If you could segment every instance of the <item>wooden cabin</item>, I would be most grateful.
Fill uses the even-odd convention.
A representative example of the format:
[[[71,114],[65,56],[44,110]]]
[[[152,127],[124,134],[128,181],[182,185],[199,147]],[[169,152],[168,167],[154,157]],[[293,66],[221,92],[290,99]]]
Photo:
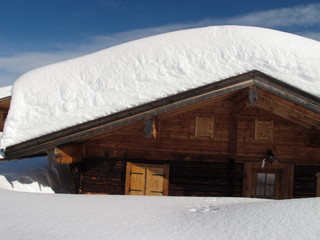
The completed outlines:
[[[69,164],[74,174],[74,192],[84,194],[108,194],[190,196],[226,196],[282,199],[320,196],[320,99],[258,71],[253,71],[181,93],[56,132],[6,148],[6,158],[17,158],[48,153],[49,159],[59,164]]]

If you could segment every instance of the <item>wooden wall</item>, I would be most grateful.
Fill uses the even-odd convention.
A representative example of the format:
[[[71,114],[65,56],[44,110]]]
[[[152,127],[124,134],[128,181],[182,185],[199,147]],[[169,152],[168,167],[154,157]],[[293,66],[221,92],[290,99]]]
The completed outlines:
[[[309,143],[313,140],[309,138],[309,130],[289,121],[260,109],[250,108],[238,117],[237,152],[238,160],[241,161],[258,159],[265,155],[268,148],[273,151],[279,161],[293,163],[296,165],[320,165],[320,146],[313,146]],[[273,120],[273,141],[255,140],[255,119],[264,120]],[[318,138],[319,136],[313,136],[313,138]]]
[[[318,174],[316,173],[320,173],[320,166],[295,166],[294,175],[294,179],[293,192],[294,198],[311,197],[315,197],[316,195],[317,179],[316,175]]]
[[[260,162],[266,155],[267,150],[272,150],[279,162],[294,164],[294,184],[293,193],[294,197],[307,196],[314,196],[315,187],[313,182],[314,174],[307,166],[320,166],[320,147],[315,139],[319,137],[318,133],[311,135],[309,130],[263,109],[247,107],[233,115],[236,96],[230,97],[216,101],[173,112],[160,115],[155,117],[157,135],[156,139],[145,139],[144,121],[119,128],[84,143],[84,161],[78,165],[81,173],[81,192],[87,192],[115,194],[123,194],[125,181],[125,165],[127,161],[144,163],[169,164],[170,168],[169,195],[176,196],[242,196],[243,182],[243,163],[249,161]],[[213,117],[214,127],[213,137],[195,137],[195,125],[197,117]],[[273,140],[257,140],[255,136],[256,119],[263,121],[272,121]],[[311,187],[301,190],[304,183]]]
[[[243,169],[241,164],[227,163],[201,162],[187,162],[181,165],[181,162],[173,161],[143,161],[139,159],[130,159],[130,162],[146,163],[150,164],[170,164],[169,196],[241,196],[242,192],[242,181]],[[78,177],[81,178],[80,193],[94,193],[117,194],[124,194],[125,190],[126,163],[129,159],[105,158],[88,158],[78,165],[81,175]]]

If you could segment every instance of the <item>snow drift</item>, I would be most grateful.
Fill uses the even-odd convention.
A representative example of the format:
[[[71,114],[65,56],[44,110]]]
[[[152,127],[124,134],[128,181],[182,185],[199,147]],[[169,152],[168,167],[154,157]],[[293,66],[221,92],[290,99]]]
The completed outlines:
[[[14,84],[12,92],[13,96],[11,107],[5,126],[2,142],[2,148],[58,130],[104,116],[180,92],[253,70],[258,70],[289,84],[319,97],[320,55],[320,42],[278,31],[253,27],[227,26],[220,26],[187,30],[169,33],[134,41],[113,47],[90,55],[40,68],[21,76]]]
[[[1,200],[0,209],[1,214],[0,223],[0,232],[3,239],[27,239],[38,240],[47,239],[54,240],[75,239],[79,240],[86,239],[119,239],[123,240],[178,239],[189,240],[193,239],[245,240],[268,239],[291,240],[299,240],[303,239],[314,240],[319,239],[320,231],[319,225],[320,219],[320,199],[285,200],[276,201],[236,198],[219,198],[209,197],[205,198],[193,197],[165,197],[93,195],[37,194],[12,192],[0,189]]]
[[[68,193],[72,192],[72,176],[68,166],[55,164],[50,167],[48,164],[48,161],[46,157],[37,157],[39,158],[34,158],[12,161],[4,162],[0,162],[0,189],[4,189],[16,191],[27,192],[55,193]]]

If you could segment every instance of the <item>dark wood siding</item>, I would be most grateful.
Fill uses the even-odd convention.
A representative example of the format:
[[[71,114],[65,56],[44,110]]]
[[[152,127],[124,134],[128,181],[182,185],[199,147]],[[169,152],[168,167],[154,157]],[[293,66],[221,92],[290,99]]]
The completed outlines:
[[[295,166],[294,173],[294,180],[293,193],[295,198],[310,197],[316,197],[316,187],[317,179],[316,175],[320,170],[320,166]]]
[[[90,158],[77,165],[81,173],[80,193],[94,193],[117,194],[124,194],[125,188],[125,176],[126,162],[130,161],[130,162],[154,164],[170,164],[169,185],[169,196],[241,196],[242,192],[242,182],[243,168],[241,164],[235,164],[231,169],[228,163],[200,162],[187,162],[183,163],[175,161],[146,161],[135,159],[125,159],[127,160],[111,158]],[[233,181],[230,181],[230,176],[233,176]]]
[[[268,150],[272,150],[280,164],[287,164],[298,169],[293,176],[299,180],[294,180],[294,197],[305,196],[314,196],[315,184],[311,185],[299,171],[298,166],[320,166],[320,149],[314,139],[319,136],[319,131],[311,131],[304,125],[310,123],[289,121],[293,116],[280,116],[273,112],[257,107],[250,107],[241,99],[246,97],[245,91],[203,103],[154,116],[155,124],[156,138],[146,139],[145,134],[144,121],[135,122],[95,137],[83,143],[85,161],[78,165],[82,168],[81,181],[81,192],[86,192],[114,194],[124,194],[125,188],[125,177],[126,161],[150,164],[170,164],[169,191],[170,196],[243,196],[243,188],[244,174],[243,165],[248,162],[254,162],[261,166],[261,160],[265,158]],[[195,136],[196,118],[212,119],[213,128],[207,128],[214,133],[207,136]],[[255,129],[258,121],[269,124],[268,135],[272,134],[272,138],[258,138]],[[292,178],[288,182],[292,197]],[[302,191],[303,184],[300,180],[305,181],[307,189]],[[265,103],[265,108],[272,106]],[[258,134],[263,134],[263,130]]]

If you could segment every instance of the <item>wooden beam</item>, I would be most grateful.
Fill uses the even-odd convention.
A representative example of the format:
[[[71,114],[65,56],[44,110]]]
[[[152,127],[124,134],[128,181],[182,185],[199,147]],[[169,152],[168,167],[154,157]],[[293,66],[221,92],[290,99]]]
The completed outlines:
[[[235,115],[233,115],[232,118],[232,127],[230,135],[230,139],[229,154],[229,158],[232,159],[236,159],[237,153],[237,141],[238,123],[238,117]]]
[[[238,93],[233,100],[233,106],[232,111],[233,115],[238,114],[245,110],[249,105],[248,99],[249,93],[249,89],[245,89]]]
[[[251,107],[255,107],[257,105],[259,94],[259,89],[253,86],[254,87],[250,87],[249,90],[249,97],[248,95],[250,105]]]
[[[308,117],[308,116],[294,109],[290,108],[287,107],[270,99],[261,96],[258,103],[257,102],[257,107],[261,108],[265,110],[275,114],[285,119],[295,123],[308,129],[316,128],[320,128],[320,122]]]
[[[83,157],[83,145],[81,144],[76,144],[78,145],[74,145],[62,146],[54,148],[54,159],[56,163],[61,164],[69,164],[79,162],[81,162]]]

